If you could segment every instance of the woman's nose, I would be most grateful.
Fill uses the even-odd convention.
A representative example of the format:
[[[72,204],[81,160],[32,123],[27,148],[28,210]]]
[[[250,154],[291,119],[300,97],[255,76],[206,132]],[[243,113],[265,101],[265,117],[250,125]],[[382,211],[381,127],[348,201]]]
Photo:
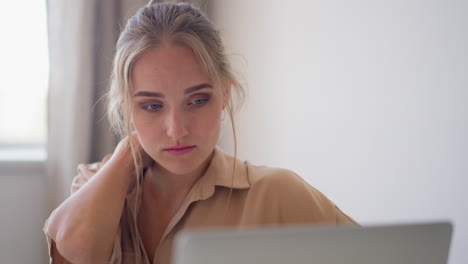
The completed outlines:
[[[166,124],[167,134],[168,137],[178,140],[188,135],[188,131],[185,118],[182,112],[178,111],[172,111],[168,116]]]

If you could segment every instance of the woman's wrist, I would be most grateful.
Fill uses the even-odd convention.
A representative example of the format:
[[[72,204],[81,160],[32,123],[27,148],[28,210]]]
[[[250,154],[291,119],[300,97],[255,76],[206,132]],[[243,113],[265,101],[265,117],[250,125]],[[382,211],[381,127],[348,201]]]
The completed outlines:
[[[115,170],[120,174],[128,175],[128,177],[130,177],[134,174],[135,170],[135,166],[134,161],[132,154],[128,152],[123,152],[125,153],[118,152],[120,153],[114,153],[108,162],[110,166],[114,167]]]

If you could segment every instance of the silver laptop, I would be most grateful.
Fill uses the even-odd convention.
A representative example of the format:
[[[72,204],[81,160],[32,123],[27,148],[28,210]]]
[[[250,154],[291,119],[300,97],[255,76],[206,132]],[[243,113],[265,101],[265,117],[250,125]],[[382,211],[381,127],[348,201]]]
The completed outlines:
[[[452,231],[452,225],[448,223],[425,223],[419,224],[361,227],[322,227],[302,226],[273,228],[251,229],[240,231],[227,230],[189,231],[182,232],[176,237],[174,247],[174,264],[296,264],[307,263],[332,264],[446,264],[447,260]]]

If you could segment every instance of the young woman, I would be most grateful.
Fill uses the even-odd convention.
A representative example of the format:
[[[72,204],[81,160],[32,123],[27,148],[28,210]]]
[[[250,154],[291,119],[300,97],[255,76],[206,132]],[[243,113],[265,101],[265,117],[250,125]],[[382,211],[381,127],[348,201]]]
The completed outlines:
[[[233,96],[241,97],[243,89],[232,73],[218,32],[210,21],[198,10],[186,4],[149,4],[129,20],[118,41],[109,96],[109,116],[117,131],[124,136],[113,153],[98,163],[79,166],[72,187],[72,195],[51,214],[44,227],[49,244],[51,259],[57,263],[170,263],[172,242],[175,234],[184,229],[220,227],[232,227],[237,228],[287,224],[337,224],[354,222],[321,193],[309,185],[293,172],[282,169],[254,166],[229,155],[216,146],[220,133],[223,111],[233,120]]]

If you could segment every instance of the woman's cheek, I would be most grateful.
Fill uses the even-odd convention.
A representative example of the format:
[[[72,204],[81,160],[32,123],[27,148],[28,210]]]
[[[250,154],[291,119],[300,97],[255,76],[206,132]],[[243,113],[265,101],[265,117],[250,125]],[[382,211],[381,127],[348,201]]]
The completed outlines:
[[[211,128],[211,133],[214,137],[214,135],[219,135],[219,134],[221,127],[221,111],[218,109],[217,111],[213,111],[212,114],[212,115],[209,119],[209,124],[205,124]]]

